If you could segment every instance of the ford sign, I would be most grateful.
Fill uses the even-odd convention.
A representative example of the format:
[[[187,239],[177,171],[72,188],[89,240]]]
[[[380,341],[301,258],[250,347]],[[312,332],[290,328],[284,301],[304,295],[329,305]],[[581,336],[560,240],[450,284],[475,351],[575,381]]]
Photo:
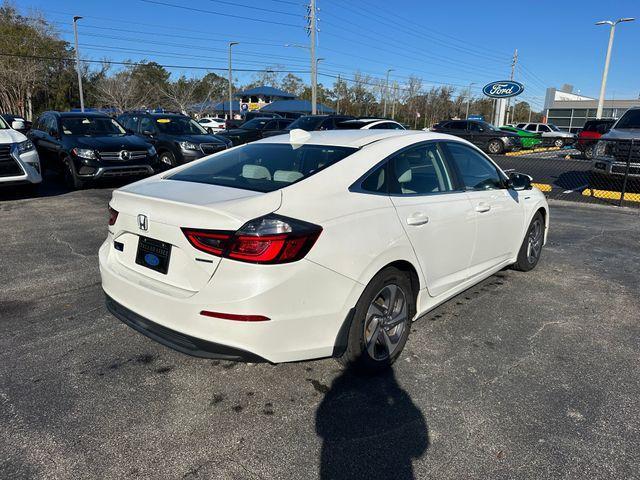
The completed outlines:
[[[524,85],[518,82],[510,80],[505,80],[503,81],[498,81],[487,84],[483,88],[483,92],[486,96],[494,98],[505,98],[517,96],[524,91]]]

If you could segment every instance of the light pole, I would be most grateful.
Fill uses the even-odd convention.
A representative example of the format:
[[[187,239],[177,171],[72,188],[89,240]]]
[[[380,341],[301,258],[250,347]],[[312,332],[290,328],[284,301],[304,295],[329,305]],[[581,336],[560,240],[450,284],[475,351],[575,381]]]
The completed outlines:
[[[312,40],[311,45],[312,46],[308,46],[299,44],[286,44],[283,46],[287,47],[302,48],[310,51],[312,60],[311,65],[311,81],[312,101],[311,99],[312,107],[312,115],[315,115],[317,112],[317,65],[319,60],[323,60],[325,58],[315,59],[315,41]]]
[[[78,79],[79,92],[81,112],[85,112],[84,105],[83,90],[82,83],[82,79],[81,75],[79,53],[78,44],[77,21],[84,17],[78,16],[74,16],[73,19],[74,31],[75,45],[76,63],[76,67]]]
[[[318,66],[319,62],[323,61],[326,59],[321,57],[319,58],[317,58],[316,61],[315,72],[317,77]],[[322,108],[322,104],[321,107],[321,114],[323,113]],[[322,98],[320,98],[320,102],[322,102]],[[317,88],[317,83],[316,85],[316,90]]]
[[[634,18],[622,18],[615,21],[598,21],[595,25],[610,25],[610,32],[608,45],[605,62],[597,110],[596,117],[598,120],[602,117],[605,95],[606,84],[608,73],[611,53],[615,32],[615,28],[618,23],[634,21]]]
[[[466,115],[465,119],[468,119],[469,115],[470,106],[471,92],[471,87],[476,84],[472,82],[471,84],[470,82],[468,89],[467,104],[466,111]]]
[[[386,81],[384,95],[384,97],[383,118],[386,118],[387,106],[388,89],[389,83],[389,76],[390,72],[395,71],[392,69],[388,69],[386,73]]]
[[[229,120],[233,119],[232,114],[233,116],[232,101],[232,46],[240,44],[237,42],[229,42],[228,47],[229,48],[228,55],[228,82],[229,104]]]

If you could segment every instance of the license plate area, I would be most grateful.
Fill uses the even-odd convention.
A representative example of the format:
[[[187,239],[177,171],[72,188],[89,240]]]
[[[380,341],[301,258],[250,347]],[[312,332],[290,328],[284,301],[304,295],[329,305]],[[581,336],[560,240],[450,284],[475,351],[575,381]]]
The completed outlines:
[[[171,251],[171,244],[143,236],[139,236],[138,247],[136,257],[136,264],[143,266],[163,274],[167,274]]]

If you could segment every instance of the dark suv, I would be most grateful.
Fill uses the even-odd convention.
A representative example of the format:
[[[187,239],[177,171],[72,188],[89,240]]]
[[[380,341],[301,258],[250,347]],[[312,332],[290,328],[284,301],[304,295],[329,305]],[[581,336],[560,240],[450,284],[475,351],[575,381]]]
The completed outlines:
[[[217,152],[225,149],[231,146],[231,142],[221,137],[211,134],[195,121],[188,116],[177,114],[138,112],[126,112],[118,117],[119,122],[130,132],[134,133],[154,145],[158,153],[160,163],[167,168],[171,168]]]
[[[290,130],[297,129],[301,129],[306,131],[329,130],[337,129],[339,124],[343,121],[357,119],[353,116],[341,115],[305,115],[298,118],[288,125],[285,129],[277,131],[272,131],[264,135],[265,137],[283,134],[288,134]]]
[[[227,138],[232,142],[234,146],[251,142],[269,136],[274,132],[282,132],[286,127],[294,121],[292,119],[276,118],[265,118],[257,117],[242,124],[240,127],[223,131],[217,135]]]
[[[152,145],[142,139],[128,133],[118,122],[106,115],[99,113],[57,112],[45,112],[36,120],[28,134],[44,164],[63,173],[66,184],[71,188],[82,188],[88,181],[112,177],[151,175],[159,165],[156,151]]]
[[[440,122],[432,127],[432,131],[454,135],[465,139],[472,143],[481,149],[491,154],[500,154],[506,152],[516,151],[522,149],[522,143],[518,134],[511,132],[501,130],[486,122],[477,120],[450,120]]]

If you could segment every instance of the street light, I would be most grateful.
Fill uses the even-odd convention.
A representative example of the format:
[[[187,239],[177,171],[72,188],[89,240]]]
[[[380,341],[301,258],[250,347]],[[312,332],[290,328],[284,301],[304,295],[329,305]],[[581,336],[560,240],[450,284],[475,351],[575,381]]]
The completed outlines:
[[[394,71],[394,69],[388,69],[386,73],[386,83],[384,97],[383,118],[386,118],[387,104],[388,91],[389,77],[390,72]]]
[[[318,58],[314,62],[315,52],[315,44],[312,40],[312,45],[308,46],[299,44],[284,44],[285,47],[289,47],[300,48],[305,49],[310,51],[312,60],[311,67],[312,70],[310,75],[311,79],[312,101],[311,99],[312,106],[312,110],[311,112],[314,116],[317,112],[317,70]]]
[[[466,117],[464,118],[468,119],[469,115],[470,106],[471,92],[471,87],[477,83],[475,83],[473,82],[469,84],[467,100]]]
[[[73,19],[74,31],[75,45],[76,63],[76,67],[78,79],[79,91],[80,102],[81,112],[85,112],[84,105],[83,90],[82,83],[82,79],[81,75],[79,54],[78,41],[77,25],[77,21],[84,17],[78,16],[74,16]]]
[[[606,83],[608,74],[611,53],[615,32],[615,28],[618,23],[635,21],[635,18],[622,18],[615,21],[600,21],[595,23],[595,25],[610,25],[610,33],[604,68],[596,116],[599,120],[602,116],[605,96]]]
[[[233,112],[232,105],[232,50],[232,46],[240,44],[238,42],[229,42],[228,45],[229,50],[228,53],[228,79],[229,101],[229,120],[232,120],[232,110]]]

